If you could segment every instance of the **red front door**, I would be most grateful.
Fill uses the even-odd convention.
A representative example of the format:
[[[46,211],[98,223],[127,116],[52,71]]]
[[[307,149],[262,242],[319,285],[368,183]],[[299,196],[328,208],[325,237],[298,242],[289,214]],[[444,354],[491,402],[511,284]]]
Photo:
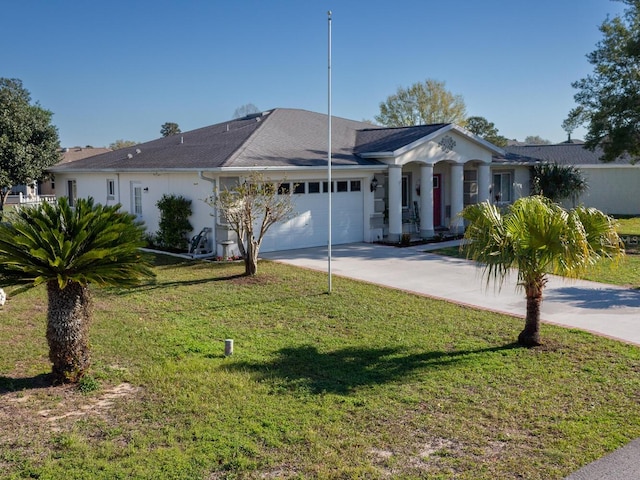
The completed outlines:
[[[434,174],[433,177],[433,223],[434,227],[438,227],[442,225],[441,212],[441,174]]]

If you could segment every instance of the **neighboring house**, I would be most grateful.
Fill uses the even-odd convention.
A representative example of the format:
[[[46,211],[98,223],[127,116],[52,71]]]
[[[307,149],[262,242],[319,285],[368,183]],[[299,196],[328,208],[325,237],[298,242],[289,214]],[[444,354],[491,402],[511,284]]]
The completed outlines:
[[[295,109],[275,109],[268,111],[91,157],[57,165],[48,170],[55,174],[57,196],[68,196],[72,203],[79,197],[94,197],[96,201],[107,204],[118,203],[145,222],[148,231],[152,233],[158,230],[159,212],[155,203],[165,194],[177,194],[192,200],[194,235],[205,227],[212,228],[211,247],[221,254],[222,242],[235,239],[220,216],[204,200],[221,189],[232,187],[256,170],[271,180],[288,182],[296,213],[295,218],[271,228],[262,245],[262,252],[327,245],[328,215],[327,115]],[[463,230],[457,215],[465,205],[491,198],[499,203],[509,203],[518,197],[529,193],[529,165],[508,159],[504,151],[456,125],[447,124],[394,128],[377,127],[366,123],[332,117],[332,196],[332,243],[397,241],[406,233],[426,238],[433,237],[439,229]]]
[[[632,164],[629,157],[622,157],[611,163],[603,163],[600,159],[603,154],[602,149],[597,149],[593,152],[585,148],[583,143],[566,142],[561,144],[547,145],[522,145],[505,147],[505,156],[494,159],[494,163],[504,161],[514,164],[531,165],[542,162],[563,165],[572,165],[580,170],[588,184],[588,190],[576,199],[567,199],[563,202],[569,207],[581,204],[590,207],[594,207],[606,213],[613,215],[640,215],[640,197],[637,192],[640,184],[640,164]]]

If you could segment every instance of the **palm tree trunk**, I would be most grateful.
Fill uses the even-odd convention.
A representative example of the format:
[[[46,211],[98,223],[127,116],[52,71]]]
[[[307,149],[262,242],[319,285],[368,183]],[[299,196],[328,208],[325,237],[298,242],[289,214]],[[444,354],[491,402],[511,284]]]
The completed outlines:
[[[526,312],[525,327],[518,337],[518,343],[524,346],[529,347],[541,345],[539,332],[540,328],[540,314],[542,299],[542,292],[545,281],[543,277],[525,285],[526,297]]]
[[[60,289],[57,280],[47,282],[48,299],[47,328],[46,335],[49,347],[49,357],[52,363],[52,371],[55,381],[65,383],[69,382],[73,383],[77,382],[84,376],[90,365],[90,359],[88,329],[91,318],[91,299],[88,287],[76,282],[69,282],[64,289]]]

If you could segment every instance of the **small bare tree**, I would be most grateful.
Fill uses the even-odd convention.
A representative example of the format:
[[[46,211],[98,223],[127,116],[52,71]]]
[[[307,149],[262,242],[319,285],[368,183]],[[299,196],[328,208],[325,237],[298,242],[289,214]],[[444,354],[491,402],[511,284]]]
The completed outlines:
[[[245,263],[245,275],[252,276],[257,274],[258,253],[263,240],[268,230],[273,224],[289,220],[295,216],[291,194],[291,185],[286,182],[273,182],[259,173],[253,173],[246,182],[240,183],[233,188],[220,191],[218,195],[207,200],[208,204],[217,208],[232,230],[236,233],[238,240],[238,246]]]

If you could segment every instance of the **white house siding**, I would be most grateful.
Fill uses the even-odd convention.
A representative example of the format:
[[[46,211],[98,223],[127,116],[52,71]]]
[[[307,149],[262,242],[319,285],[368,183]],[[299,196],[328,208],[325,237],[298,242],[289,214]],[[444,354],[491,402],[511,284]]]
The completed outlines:
[[[214,179],[217,184],[223,176],[232,187],[239,177],[233,173],[215,174],[211,172],[203,172],[203,179],[197,172],[177,173],[102,173],[90,173],[56,174],[56,181],[60,187],[57,191],[58,196],[68,196],[67,187],[69,179],[75,181],[77,198],[93,197],[96,202],[109,205],[120,203],[125,211],[136,214],[132,193],[132,186],[140,187],[141,213],[138,218],[143,221],[147,232],[153,233],[158,231],[160,214],[156,204],[165,193],[180,195],[192,201],[192,214],[190,221],[194,228],[189,237],[196,235],[204,226],[213,229],[209,239],[211,248],[221,255],[222,251],[221,241],[232,237],[223,222],[213,216],[214,211],[204,200],[213,194],[214,183],[207,179]],[[326,170],[303,173],[285,173],[277,172],[265,174],[266,178],[278,179],[285,178],[290,184],[305,183],[305,194],[293,194],[295,217],[286,222],[273,225],[264,240],[261,250],[265,252],[326,245],[328,237],[328,194],[323,192],[314,194],[308,192],[308,182],[320,182],[321,189],[327,177]],[[339,244],[370,240],[369,218],[373,209],[373,193],[369,192],[373,172],[363,172],[359,170],[333,172],[334,191],[332,195],[332,243]],[[337,182],[348,182],[348,192],[338,192]],[[113,180],[113,195],[108,195],[108,180]],[[359,182],[360,191],[351,191],[352,182]],[[231,246],[229,253],[238,253],[237,246]]]
[[[96,202],[108,205],[121,204],[123,209],[130,213],[135,213],[131,195],[131,189],[132,183],[139,186],[142,191],[140,220],[144,221],[147,232],[154,233],[158,231],[160,214],[156,204],[165,193],[180,195],[192,201],[192,214],[190,221],[194,228],[192,235],[198,232],[204,227],[213,228],[215,223],[211,214],[214,210],[202,200],[212,195],[213,189],[212,183],[200,178],[197,173],[174,173],[170,174],[162,173],[157,174],[147,173],[112,173],[90,173],[56,174],[57,196],[68,196],[67,186],[69,180],[75,180],[76,184],[77,198],[93,197]],[[113,197],[107,194],[107,180],[113,180],[115,189]]]
[[[608,214],[615,215],[640,215],[640,165],[608,165],[578,166],[588,184],[588,189],[579,199],[577,203],[590,207],[594,207]],[[568,207],[573,207],[573,202],[568,200],[563,203]]]

